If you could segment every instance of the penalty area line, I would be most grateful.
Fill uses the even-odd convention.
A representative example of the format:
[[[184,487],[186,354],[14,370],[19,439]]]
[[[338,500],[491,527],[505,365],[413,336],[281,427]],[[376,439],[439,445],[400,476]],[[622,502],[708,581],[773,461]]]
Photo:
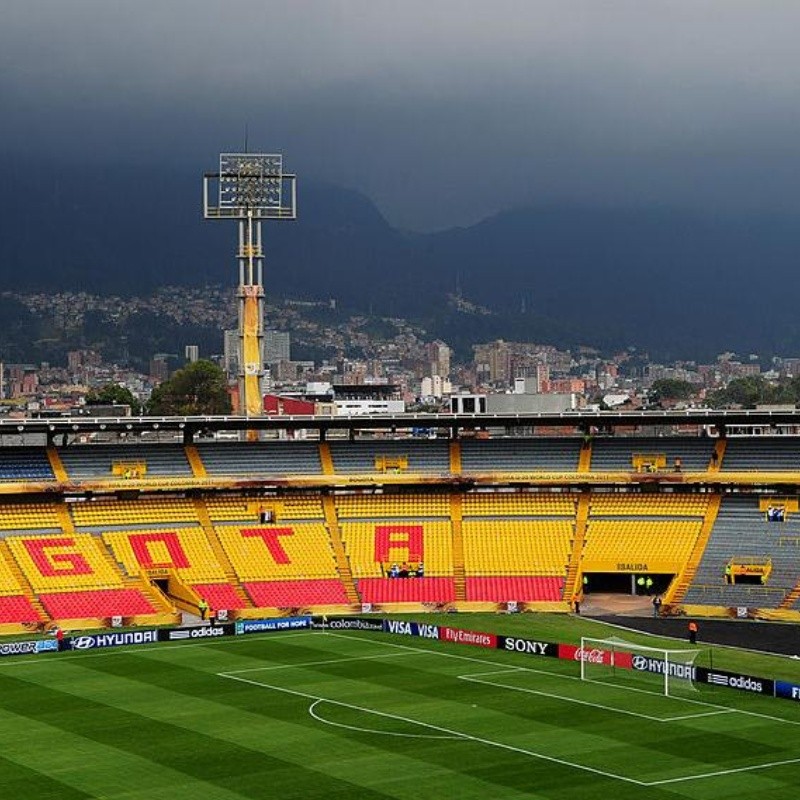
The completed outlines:
[[[396,720],[434,730],[454,738],[469,741],[531,757],[540,760],[639,786],[645,787],[650,785],[643,781],[547,755],[505,743],[406,717],[327,698],[301,691],[268,684],[233,674],[221,672],[216,674],[220,677],[314,701],[320,701],[362,712]]]

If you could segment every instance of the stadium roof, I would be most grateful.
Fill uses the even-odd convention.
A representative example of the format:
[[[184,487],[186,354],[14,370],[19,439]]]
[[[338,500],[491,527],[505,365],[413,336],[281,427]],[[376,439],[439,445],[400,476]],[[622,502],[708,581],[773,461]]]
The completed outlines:
[[[467,431],[501,428],[510,432],[548,428],[573,429],[576,433],[594,430],[610,432],[617,428],[689,427],[714,427],[720,430],[736,427],[767,426],[775,429],[800,428],[800,410],[701,410],[693,409],[657,411],[575,411],[535,414],[508,413],[492,414],[434,414],[428,413],[247,417],[243,416],[63,417],[0,419],[0,437],[28,434],[42,434],[48,437],[105,431],[135,433],[169,431],[182,434],[185,441],[191,441],[196,435],[226,431],[258,430],[263,431],[317,431],[322,438],[330,431],[362,432],[393,430],[445,429],[455,437]]]

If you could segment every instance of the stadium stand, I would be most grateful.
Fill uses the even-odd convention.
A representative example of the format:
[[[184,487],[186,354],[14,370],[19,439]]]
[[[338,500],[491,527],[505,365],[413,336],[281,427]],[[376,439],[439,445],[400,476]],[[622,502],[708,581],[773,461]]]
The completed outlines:
[[[247,445],[246,454],[237,443],[207,443],[198,445],[197,450],[208,475],[215,476],[246,475],[250,476],[273,475],[314,475],[321,474],[322,470],[317,443],[310,442],[278,442],[254,442]]]
[[[636,455],[664,456],[663,470],[672,472],[678,459],[682,472],[707,471],[716,440],[695,437],[598,437],[593,440],[591,467],[592,471],[629,471],[635,469],[634,460]]]
[[[319,604],[324,605],[345,604],[349,602],[339,579],[329,537],[323,523],[299,522],[290,526],[274,525],[254,525],[248,528],[236,526],[217,526],[215,529],[239,580],[256,606],[274,606],[276,600],[281,600],[277,607],[294,607]]]
[[[725,457],[721,469],[726,472],[745,471],[762,472],[785,471],[800,471],[800,437],[730,437],[727,441]]]
[[[396,470],[411,473],[426,473],[447,474],[450,470],[449,445],[444,441],[423,441],[405,440],[401,441],[384,440],[341,442],[329,443],[335,474],[363,474]]]
[[[6,560],[5,549],[0,551],[0,624],[19,623],[33,623],[41,621],[41,616],[24,592],[23,588],[14,571],[11,564]]]
[[[50,532],[61,533],[62,529],[55,503],[21,502],[0,502],[0,530],[19,532],[23,531]]]
[[[135,500],[121,500],[111,497],[93,499],[87,502],[77,502],[69,504],[72,519],[77,528],[104,530],[110,527],[156,527],[167,524],[189,526],[198,524],[197,518],[192,501],[184,498],[160,497],[141,497]]]
[[[544,437],[540,439],[527,439],[465,440],[461,442],[461,464],[463,473],[550,471],[554,472],[577,471],[582,440],[576,438],[556,438]]]
[[[179,445],[114,445],[99,444],[95,445],[76,445],[58,449],[58,454],[70,479],[77,481],[119,481],[127,478],[178,477],[190,477],[192,472],[183,447]]]
[[[0,482],[23,482],[52,481],[56,478],[51,467],[45,450],[38,448],[23,448],[1,447],[0,452]]]
[[[725,497],[723,501],[708,543],[693,580],[684,598],[685,604],[691,604],[777,608],[794,588],[798,580],[800,549],[800,516],[791,514],[782,521],[769,523],[759,508],[757,499],[744,497]],[[732,559],[747,560],[756,559],[761,563],[769,563],[769,572],[765,585],[726,583],[725,568]]]

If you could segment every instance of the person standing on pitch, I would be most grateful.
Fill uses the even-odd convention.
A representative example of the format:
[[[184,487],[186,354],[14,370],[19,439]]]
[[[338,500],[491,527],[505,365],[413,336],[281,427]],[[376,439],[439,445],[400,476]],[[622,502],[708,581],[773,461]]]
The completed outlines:
[[[689,621],[688,628],[689,640],[691,644],[695,644],[697,640],[698,626],[695,621]]]
[[[656,595],[652,600],[654,617],[658,617],[660,614],[660,609],[662,604],[662,600],[660,595]]]

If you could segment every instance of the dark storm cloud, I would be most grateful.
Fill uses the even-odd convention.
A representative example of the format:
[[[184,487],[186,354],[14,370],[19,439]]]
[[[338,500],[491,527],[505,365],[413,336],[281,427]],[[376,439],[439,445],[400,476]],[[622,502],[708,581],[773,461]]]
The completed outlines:
[[[800,2],[715,2],[521,1],[375,0],[295,2],[177,0],[133,3],[104,0],[28,0],[4,9],[0,34],[0,155],[18,157],[66,158],[94,163],[113,157],[208,169],[220,150],[238,149],[247,123],[252,148],[283,151],[290,166],[307,178],[320,178],[366,190],[396,224],[424,228],[469,222],[519,202],[573,201],[610,204],[665,204],[731,208],[797,208],[800,121],[798,89]]]

